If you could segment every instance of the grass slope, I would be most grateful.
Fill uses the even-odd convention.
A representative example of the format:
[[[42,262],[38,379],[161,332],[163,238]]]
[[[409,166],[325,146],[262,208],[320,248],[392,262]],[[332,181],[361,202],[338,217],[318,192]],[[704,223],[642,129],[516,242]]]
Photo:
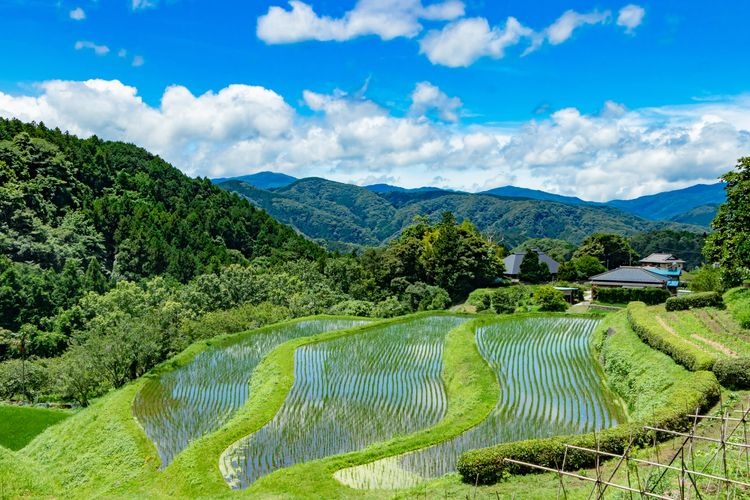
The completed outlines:
[[[49,496],[52,491],[60,491],[59,486],[50,478],[49,474],[43,472],[42,466],[0,445],[0,499]]]
[[[0,445],[11,450],[19,450],[25,446],[36,436],[41,433],[47,428],[71,416],[73,412],[52,409],[31,407],[23,407],[0,404]]]

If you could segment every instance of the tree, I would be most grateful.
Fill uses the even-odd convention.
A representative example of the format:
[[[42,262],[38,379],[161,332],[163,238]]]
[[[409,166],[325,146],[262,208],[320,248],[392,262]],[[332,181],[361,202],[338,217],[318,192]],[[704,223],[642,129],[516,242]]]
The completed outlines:
[[[541,311],[547,311],[551,312],[567,310],[568,305],[564,298],[563,293],[551,286],[542,286],[537,288],[534,294],[534,301],[539,307]]]
[[[696,292],[721,291],[722,287],[721,282],[721,274],[720,269],[711,265],[705,264],[691,272],[691,278],[689,282],[689,289]]]
[[[520,266],[520,279],[523,281],[534,284],[551,281],[551,274],[548,265],[545,263],[540,261],[537,253],[532,250],[527,250],[526,254],[525,254]]]
[[[576,246],[567,241],[553,238],[533,238],[525,241],[512,250],[515,253],[525,252],[529,250],[537,249],[542,251],[553,259],[559,262],[563,262],[569,260],[576,249]]]
[[[718,212],[712,223],[713,232],[708,236],[704,249],[704,254],[708,262],[718,263],[721,269],[721,278],[725,287],[732,287],[741,284],[743,280],[750,279],[750,157],[741,157],[734,170],[727,173],[721,177],[726,183],[727,201],[720,205]]]
[[[590,256],[594,257],[608,269],[612,269],[626,265],[631,265],[638,260],[638,256],[625,237],[616,234],[600,233],[595,233],[585,239],[573,255],[574,259],[585,256]]]

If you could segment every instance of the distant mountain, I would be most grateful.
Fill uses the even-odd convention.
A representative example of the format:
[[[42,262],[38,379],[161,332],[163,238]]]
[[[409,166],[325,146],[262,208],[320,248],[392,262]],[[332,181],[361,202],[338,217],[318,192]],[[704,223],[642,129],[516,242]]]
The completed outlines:
[[[719,204],[709,204],[707,205],[702,205],[691,209],[675,216],[670,219],[672,221],[681,223],[698,225],[708,228],[718,212]]]
[[[432,192],[437,191],[441,192],[450,191],[441,188],[433,187],[405,188],[397,186],[386,184],[376,184],[364,186],[368,190],[379,194],[383,193],[400,192]]]
[[[298,180],[297,178],[281,173],[267,171],[252,174],[228,178],[220,178],[212,179],[213,184],[218,184],[229,181],[239,181],[247,183],[257,188],[264,189],[273,189],[287,186]]]
[[[694,209],[705,207],[699,211],[703,214],[701,220],[710,220],[714,217],[707,218],[711,210],[706,207],[717,206],[726,200],[725,183],[714,184],[699,184],[687,188],[650,195],[628,200],[614,200],[607,202],[607,205],[612,206],[641,217],[653,220],[674,220]]]
[[[543,191],[512,186],[504,186],[483,192],[480,194],[488,194],[498,196],[513,198],[530,199],[552,201],[573,205],[598,205],[597,203],[585,201],[579,198],[554,194]]]
[[[495,195],[440,191],[395,191],[375,193],[366,188],[317,178],[306,178],[272,191],[259,189],[243,182],[234,180],[218,184],[222,188],[240,194],[278,220],[289,224],[312,239],[356,245],[378,245],[395,236],[419,215],[436,221],[444,211],[452,211],[458,220],[468,219],[482,231],[511,247],[530,238],[557,238],[576,244],[591,233],[599,231],[627,234],[664,228],[700,230],[694,226],[686,226],[671,222],[658,222],[648,221],[612,207],[564,204],[554,201],[500,197]]]

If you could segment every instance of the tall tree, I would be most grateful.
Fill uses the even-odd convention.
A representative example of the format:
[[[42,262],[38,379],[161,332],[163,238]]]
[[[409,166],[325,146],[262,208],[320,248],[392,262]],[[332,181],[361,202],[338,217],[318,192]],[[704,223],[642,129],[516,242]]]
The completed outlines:
[[[551,274],[548,265],[540,260],[537,253],[529,248],[526,252],[520,266],[520,279],[526,282],[535,284],[540,283],[551,281]]]
[[[704,249],[704,253],[708,261],[718,263],[722,271],[722,281],[726,287],[736,286],[746,279],[750,279],[750,157],[741,157],[734,170],[727,173],[721,177],[726,183],[727,201],[720,206],[718,212],[712,223],[713,232],[708,237]]]
[[[625,237],[616,234],[602,233],[595,233],[583,240],[583,241],[572,257],[576,258],[588,255],[597,258],[608,269],[613,269],[622,266],[630,265],[637,263],[638,255]]]

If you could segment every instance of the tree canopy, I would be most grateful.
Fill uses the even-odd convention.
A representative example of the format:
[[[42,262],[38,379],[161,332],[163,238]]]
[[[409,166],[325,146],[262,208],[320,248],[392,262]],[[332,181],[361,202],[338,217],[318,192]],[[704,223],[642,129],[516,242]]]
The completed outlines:
[[[739,285],[743,280],[750,279],[750,157],[741,157],[734,169],[721,177],[726,183],[727,201],[720,206],[718,212],[712,223],[713,232],[708,236],[704,250],[707,261],[719,263],[722,271],[722,282],[728,287]]]
[[[596,258],[608,269],[613,269],[622,266],[637,264],[638,255],[630,245],[626,237],[617,234],[599,233],[594,233],[583,240],[583,241],[573,255],[574,259],[588,255]]]

